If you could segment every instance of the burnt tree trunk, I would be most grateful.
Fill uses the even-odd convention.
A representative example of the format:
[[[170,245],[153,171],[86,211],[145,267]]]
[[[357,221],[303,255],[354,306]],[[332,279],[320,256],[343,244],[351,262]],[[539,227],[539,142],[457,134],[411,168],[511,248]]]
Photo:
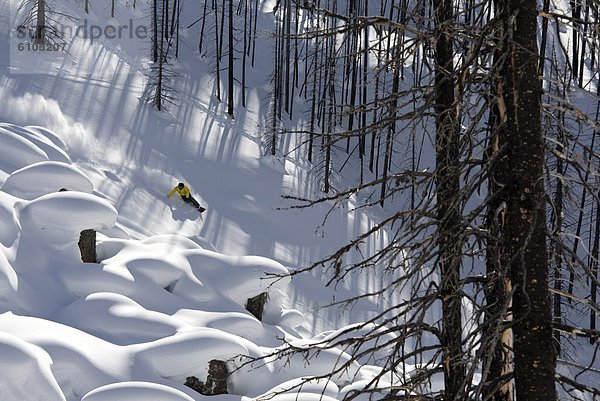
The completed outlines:
[[[36,15],[37,19],[36,24],[36,28],[35,41],[37,44],[44,45],[46,40],[46,4],[45,0],[37,0],[37,8]]]
[[[262,316],[264,311],[264,307],[268,298],[268,293],[264,292],[252,298],[249,298],[246,303],[246,309],[255,316],[258,320],[262,321]]]
[[[233,0],[228,0],[228,41],[229,45],[228,62],[228,88],[227,113],[230,118],[234,119],[234,47],[233,6]]]
[[[460,192],[459,145],[460,123],[456,98],[453,44],[452,38],[453,30],[453,0],[435,0],[435,63],[436,169],[437,215],[438,225],[437,240],[439,249],[440,287],[442,302],[442,335],[441,342],[443,353],[445,400],[457,400],[465,397],[465,366],[463,362],[460,282],[461,250],[461,215],[458,196]]]
[[[227,381],[229,373],[225,362],[220,360],[211,360],[209,363],[208,374],[206,384],[194,376],[187,377],[184,384],[203,395],[208,396],[223,394],[228,394]]]
[[[153,61],[155,64],[158,60],[158,9],[157,0],[153,0],[152,19],[153,34],[152,53]]]
[[[511,377],[513,370],[513,335],[510,326],[512,318],[509,312],[511,305],[511,284],[509,276],[509,261],[503,249],[503,237],[506,215],[506,203],[499,197],[502,187],[498,184],[507,180],[506,175],[511,173],[505,157],[500,156],[499,138],[507,135],[500,132],[506,129],[507,117],[503,83],[504,69],[500,62],[506,49],[504,39],[506,31],[501,25],[495,34],[494,41],[493,65],[500,65],[498,72],[493,70],[493,79],[490,91],[489,142],[485,157],[489,161],[488,195],[489,203],[487,212],[486,223],[490,234],[486,244],[486,274],[489,280],[484,289],[486,301],[483,343],[487,349],[484,360],[483,382],[495,384],[483,387],[483,397],[492,401],[512,401],[514,397],[514,382]],[[499,14],[500,7],[497,0],[495,6],[495,14]]]
[[[92,229],[88,229],[81,232],[78,244],[81,254],[81,258],[83,262],[88,263],[97,263],[96,242],[96,231]]]
[[[514,371],[516,398],[520,400],[536,401],[557,400],[554,378],[556,365],[556,356],[553,343],[551,305],[548,290],[548,253],[546,241],[546,224],[544,177],[544,143],[541,126],[541,82],[538,75],[537,16],[536,2],[525,0],[506,0],[498,3],[507,34],[506,53],[503,77],[504,81],[506,110],[506,129],[500,131],[499,146],[507,150],[503,156],[512,171],[506,172],[500,185],[500,197],[506,206],[506,220],[502,235],[504,245],[502,250],[509,263],[511,285],[514,290],[513,295]]]

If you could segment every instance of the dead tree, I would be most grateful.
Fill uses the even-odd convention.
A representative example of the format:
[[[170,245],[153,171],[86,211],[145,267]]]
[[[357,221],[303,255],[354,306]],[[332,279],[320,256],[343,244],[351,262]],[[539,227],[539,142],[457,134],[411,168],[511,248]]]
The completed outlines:
[[[96,231],[92,229],[86,229],[81,232],[78,244],[81,254],[81,258],[84,263],[97,263],[96,238]]]

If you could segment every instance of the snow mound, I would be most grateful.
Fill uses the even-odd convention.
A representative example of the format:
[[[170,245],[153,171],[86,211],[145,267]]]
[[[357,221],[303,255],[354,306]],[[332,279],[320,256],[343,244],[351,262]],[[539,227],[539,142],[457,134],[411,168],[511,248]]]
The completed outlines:
[[[51,130],[47,128],[38,126],[27,126],[23,127],[31,131],[38,133],[46,138],[59,148],[67,152],[68,148],[66,144],[63,140],[58,134]]]
[[[331,374],[331,380],[337,384],[341,385],[353,382],[359,376],[360,366],[353,358],[350,354],[338,348],[325,348],[311,347],[305,340],[299,340],[291,343],[299,349],[304,349],[304,353],[295,353],[285,357],[276,359],[274,362],[275,370],[281,372],[282,375],[286,375],[289,380],[300,377],[317,376]]]
[[[10,247],[18,237],[18,230],[13,217],[13,211],[14,197],[1,191],[0,192],[0,243],[6,247]]]
[[[313,338],[316,343],[323,344],[334,344],[352,341],[355,345],[352,350],[355,354],[363,355],[368,355],[368,359],[363,357],[360,361],[364,363],[372,364],[384,361],[394,350],[393,349],[397,336],[394,332],[385,329],[372,323],[368,324],[353,324],[333,331],[325,332]],[[364,352],[369,349],[377,351],[374,352]]]
[[[317,393],[303,393],[305,392],[297,394],[293,393],[288,393],[280,394],[276,395],[268,399],[274,401],[333,401],[338,399],[334,398],[328,396]],[[258,397],[254,400],[259,400],[263,398]]]
[[[127,349],[99,339],[87,333],[47,319],[16,315],[10,312],[0,315],[0,325],[1,331],[17,337],[31,345],[41,348],[48,354],[52,361],[52,374],[58,383],[62,393],[69,400],[80,400],[81,396],[95,388],[111,383],[129,380],[131,376],[129,372],[131,355]],[[31,387],[38,382],[34,374],[40,373],[38,368],[38,372],[33,371],[29,374]],[[47,397],[39,400],[58,400],[62,398]],[[2,400],[14,400],[11,398],[2,398]],[[25,397],[21,399],[29,400],[31,398]]]
[[[60,192],[46,195],[29,202],[20,202],[16,204],[16,214],[23,232],[56,250],[62,251],[77,243],[80,232],[86,229],[102,229],[111,227],[116,223],[117,211],[109,202],[94,195],[77,192]]]
[[[79,299],[64,309],[60,316],[61,322],[80,329],[99,337],[120,345],[125,345],[126,343],[150,341],[170,336],[175,334],[180,325],[176,324],[175,320],[161,313],[147,310],[137,303],[126,296],[110,292],[96,293]]]
[[[203,250],[195,250],[187,252],[187,258],[194,274],[201,281],[209,284],[217,293],[225,294],[240,305],[244,305],[248,299],[263,293],[285,287],[290,281],[288,270],[279,263],[267,258],[256,256],[241,256],[235,257],[219,254],[215,252]]]
[[[93,189],[93,185],[89,178],[82,172],[74,166],[62,162],[50,161],[45,161],[32,164],[15,171],[9,175],[2,187],[1,190],[22,199],[32,200],[41,196],[58,191],[62,188],[87,193],[92,193]]]
[[[322,379],[316,379],[308,377],[309,378],[296,378],[280,384],[273,388],[263,395],[256,398],[262,398],[269,399],[274,396],[279,396],[285,399],[287,395],[284,398],[283,394],[296,395],[306,393],[321,394],[326,397],[330,397],[334,399],[339,395],[339,388],[335,383],[330,380]]]
[[[194,328],[193,331],[181,333],[149,343],[135,346],[141,348],[137,353],[136,365],[135,369],[147,370],[149,368],[159,376],[182,383],[190,376],[194,376],[206,381],[209,361],[216,359],[226,361],[241,355],[248,355],[249,351],[241,338],[215,329],[205,328]]]
[[[45,132],[34,129],[34,130],[12,124],[2,123],[0,126],[20,136],[36,145],[45,152],[49,159],[71,164],[71,159],[65,151],[66,149],[62,147],[60,143],[58,144],[53,141],[50,136]]]
[[[10,306],[10,302],[15,299],[18,287],[18,279],[17,275],[12,266],[11,266],[4,253],[0,253],[0,310],[2,310],[2,303],[7,302]]]
[[[0,331],[0,373],[0,399],[4,400],[53,401],[66,400],[51,370],[52,360],[48,354],[41,348],[28,343],[13,335]]]
[[[48,161],[48,157],[46,153],[33,143],[19,135],[4,128],[0,127],[0,170],[8,174],[12,173],[16,170],[34,163],[42,161]]]
[[[100,387],[90,392],[83,397],[81,401],[195,401],[191,397],[180,391],[164,385],[146,382],[123,382],[121,383],[115,383]]]

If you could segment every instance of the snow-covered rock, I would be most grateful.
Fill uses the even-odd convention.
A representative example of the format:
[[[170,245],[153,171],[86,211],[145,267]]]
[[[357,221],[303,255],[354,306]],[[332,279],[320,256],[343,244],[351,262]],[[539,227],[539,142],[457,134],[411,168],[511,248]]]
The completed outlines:
[[[77,244],[81,230],[89,229],[97,229],[109,228],[115,224],[117,216],[117,211],[108,201],[91,194],[69,191],[45,195],[29,202],[23,201],[15,204],[15,214],[21,228],[21,238],[28,238],[39,246],[44,247],[49,247],[57,251],[70,251],[71,255],[78,256]]]

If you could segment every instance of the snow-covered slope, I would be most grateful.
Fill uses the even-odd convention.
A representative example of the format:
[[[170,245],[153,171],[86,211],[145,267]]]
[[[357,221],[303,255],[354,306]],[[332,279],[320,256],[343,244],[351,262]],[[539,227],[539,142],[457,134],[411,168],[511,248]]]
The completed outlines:
[[[216,250],[228,255],[259,255],[274,259],[292,270],[309,265],[330,254],[377,222],[376,211],[354,210],[356,199],[338,205],[324,225],[323,216],[332,205],[326,204],[307,210],[283,210],[292,203],[281,198],[282,193],[313,197],[315,189],[309,166],[289,157],[268,158],[263,156],[259,134],[267,120],[265,101],[269,86],[265,79],[272,55],[268,39],[273,26],[272,2],[262,2],[259,17],[259,46],[254,70],[249,70],[247,108],[237,108],[235,119],[226,119],[225,106],[214,95],[214,80],[209,63],[197,58],[197,41],[200,23],[182,30],[181,59],[173,65],[178,74],[176,101],[160,114],[143,101],[149,61],[142,57],[149,49],[121,49],[105,39],[90,43],[78,37],[69,44],[69,54],[60,56],[50,67],[35,74],[21,74],[11,59],[1,60],[0,120],[27,127],[29,137],[49,135],[44,141],[54,145],[55,160],[67,147],[72,163],[93,182],[96,194],[109,200],[119,212],[118,223],[132,238],[140,239],[157,234],[177,234],[213,244]],[[380,299],[362,300],[352,313],[340,313],[339,309],[321,309],[333,301],[380,287],[384,278],[364,272],[339,284],[335,290],[322,287],[330,279],[323,270],[294,279],[286,290],[285,305],[303,310],[307,321],[302,330],[311,336],[323,331],[366,319],[381,308]],[[187,182],[199,202],[209,210],[200,218],[174,202],[168,202],[164,195],[179,181]],[[18,14],[18,0],[0,0],[0,51],[11,55],[10,27]],[[117,14],[111,24],[148,24],[146,2],[138,1],[134,11],[131,2],[117,5]],[[60,4],[79,20],[64,20],[75,28],[88,18],[92,21],[106,19],[110,1],[92,3],[91,14],[87,18],[78,4]],[[368,254],[384,246],[389,241],[384,233],[365,242],[362,251]],[[27,165],[47,159],[27,147]],[[45,130],[31,126],[47,127],[57,133],[55,138]],[[22,162],[11,168],[11,172],[26,165]],[[27,198],[36,195],[18,194]]]
[[[337,348],[309,352],[310,365],[306,365],[306,354],[240,367],[247,359],[271,355],[288,340],[301,350],[318,341],[322,345],[333,330],[362,321],[381,310],[382,299],[361,300],[352,311],[326,307],[329,303],[381,286],[386,277],[363,273],[351,276],[334,289],[322,286],[330,277],[323,270],[290,279],[289,272],[321,259],[372,224],[372,217],[350,203],[340,204],[324,225],[321,218],[331,205],[322,205],[310,210],[277,210],[291,205],[280,196],[287,193],[305,196],[313,194],[308,168],[296,159],[263,157],[258,133],[268,114],[262,100],[269,89],[260,73],[250,77],[247,108],[239,110],[234,120],[225,117],[224,106],[214,96],[214,83],[203,61],[198,61],[195,28],[183,30],[182,57],[175,67],[180,76],[177,86],[177,101],[160,114],[143,100],[148,68],[147,50],[118,47],[108,41],[72,40],[68,53],[39,65],[26,65],[12,53],[12,26],[20,12],[17,0],[0,0],[0,51],[12,57],[0,59],[0,283],[0,400],[198,400],[204,397],[183,385],[188,375],[205,379],[210,359],[228,359],[230,395],[220,398],[247,399],[266,394],[280,400],[336,399],[370,381],[379,368],[351,362],[351,369],[337,374],[333,381],[313,380],[309,377],[324,374],[350,360],[350,355]],[[164,195],[179,181],[185,181],[207,211],[201,216],[178,201],[168,201]],[[81,263],[77,243],[80,231],[91,228],[98,230],[98,263]],[[118,14],[110,23],[128,22],[147,23],[143,10],[148,3],[140,0],[135,11],[130,3],[118,4]],[[265,291],[269,296],[262,323],[244,308],[247,299]],[[273,3],[264,2],[259,35],[267,38]],[[89,21],[105,20],[107,2],[93,2]],[[269,67],[270,48],[262,45],[255,69],[262,71]],[[85,18],[78,4],[65,6],[79,19],[62,21],[75,27]],[[386,244],[386,237],[363,244],[371,252]]]
[[[337,398],[357,384],[372,379],[377,369],[353,362],[330,381],[312,381],[305,379],[331,372],[353,358],[342,350],[335,348],[307,348],[315,341],[326,344],[323,337],[312,340],[301,337],[296,329],[304,323],[302,313],[283,307],[283,292],[290,284],[289,270],[278,262],[261,256],[227,256],[218,252],[205,240],[164,233],[134,240],[118,222],[118,212],[110,201],[95,193],[86,174],[68,162],[57,160],[29,139],[16,142],[14,132],[28,132],[26,127],[11,126],[0,132],[0,147],[15,154],[24,147],[49,159],[16,169],[13,162],[0,163],[0,170],[8,175],[0,191],[0,207],[5,216],[3,220],[0,259],[0,351],[0,400],[179,400],[202,399],[199,394],[184,385],[187,377],[194,376],[206,381],[209,360],[226,360],[230,375],[228,382],[229,398],[257,397],[262,394],[299,393],[298,399]],[[81,263],[78,243],[80,231],[91,228],[98,231],[98,263]],[[268,299],[261,322],[245,309],[246,300],[267,292]],[[285,344],[284,340],[306,350],[310,355],[300,354],[281,359],[267,357]],[[280,394],[275,398],[283,400],[297,395]],[[265,357],[264,361],[247,364],[251,359]]]

